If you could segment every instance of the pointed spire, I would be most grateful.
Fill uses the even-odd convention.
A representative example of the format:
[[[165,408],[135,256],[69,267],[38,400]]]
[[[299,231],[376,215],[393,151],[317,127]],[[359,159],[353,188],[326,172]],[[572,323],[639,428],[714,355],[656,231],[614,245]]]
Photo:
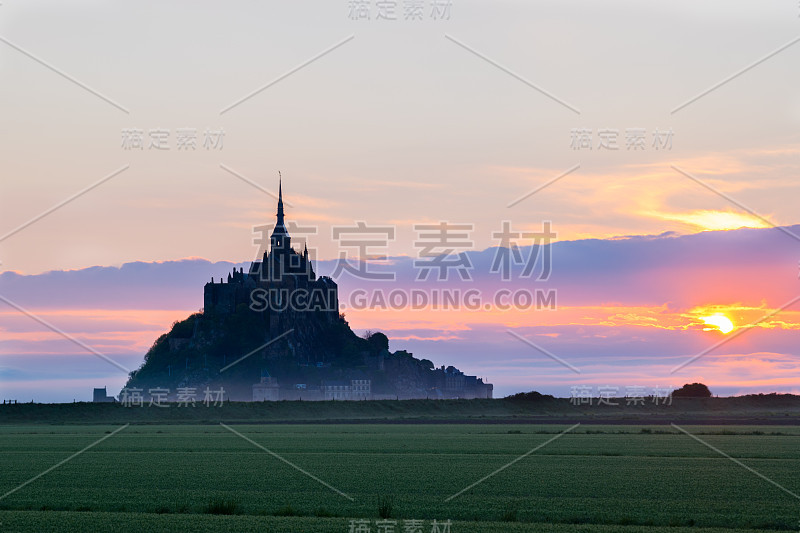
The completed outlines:
[[[284,207],[282,197],[282,177],[279,171],[279,190],[277,216],[276,224],[272,233],[271,240],[271,250],[275,250],[278,249],[286,251],[291,249],[291,240],[286,229],[284,221]]]
[[[277,220],[277,224],[282,226],[284,223],[284,209],[282,197],[282,176],[279,170],[279,192],[278,205]]]

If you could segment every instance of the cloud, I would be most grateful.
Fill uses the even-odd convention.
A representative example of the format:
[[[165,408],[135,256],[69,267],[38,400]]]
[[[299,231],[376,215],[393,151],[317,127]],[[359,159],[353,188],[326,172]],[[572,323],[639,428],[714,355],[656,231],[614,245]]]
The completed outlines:
[[[398,278],[392,283],[362,280],[345,273],[337,279],[348,322],[357,330],[382,330],[390,336],[392,349],[406,349],[437,364],[453,364],[468,373],[486,376],[498,385],[498,394],[530,389],[565,395],[573,383],[625,382],[668,383],[701,380],[745,391],[752,382],[785,391],[787,386],[774,372],[797,374],[796,346],[800,343],[800,309],[790,308],[757,325],[673,376],[669,370],[723,339],[720,331],[706,331],[702,317],[722,313],[738,327],[747,327],[798,294],[797,257],[800,245],[776,228],[702,232],[690,235],[666,234],[555,242],[551,247],[553,262],[549,280],[537,281],[539,263],[532,278],[522,277],[522,264],[512,265],[510,281],[504,281],[490,271],[499,249],[469,252],[471,280],[463,281],[454,273],[448,281],[416,281],[414,258],[402,256],[368,264],[378,271],[394,271]],[[230,269],[249,266],[194,258],[180,261],[127,263],[119,267],[97,267],[24,276],[13,272],[0,273],[0,294],[39,315],[102,352],[133,359],[129,366],[134,369],[151,343],[174,322],[203,307],[202,288],[207,281],[226,277]],[[26,370],[50,356],[57,367],[91,359],[96,364],[106,365],[90,354],[76,353],[72,344],[6,305],[0,305],[3,336],[0,348],[3,366]],[[455,307],[428,304],[416,309],[353,308],[353,295],[360,290],[372,295],[378,291],[421,291],[429,295],[461,292]],[[498,309],[494,299],[502,291],[533,291],[556,290],[557,309]],[[573,372],[507,334],[509,328],[581,369],[580,382]],[[463,294],[474,289],[492,308],[466,308]],[[316,271],[324,276],[333,272],[335,261],[316,262]],[[532,247],[521,247],[522,258],[535,258]],[[14,374],[5,373],[4,380],[16,381]]]
[[[644,214],[663,220],[672,220],[691,225],[700,230],[727,230],[745,228],[765,228],[771,226],[760,218],[747,213],[736,212],[729,210],[697,210],[690,212],[673,212],[653,211]]]
[[[630,232],[630,228],[650,228],[688,233],[704,230],[735,229],[742,227],[767,227],[763,220],[753,216],[674,170],[673,165],[778,224],[793,221],[791,208],[786,200],[797,191],[797,145],[788,145],[767,149],[760,148],[682,156],[674,159],[631,163],[623,165],[584,164],[581,168],[520,203],[520,209],[534,208],[544,216],[557,222],[560,238],[574,239],[584,237],[606,238]],[[494,179],[505,183],[510,192],[508,201],[518,198],[560,175],[566,169],[510,166],[494,166],[487,169]],[[762,199],[769,195],[777,200],[765,207]]]

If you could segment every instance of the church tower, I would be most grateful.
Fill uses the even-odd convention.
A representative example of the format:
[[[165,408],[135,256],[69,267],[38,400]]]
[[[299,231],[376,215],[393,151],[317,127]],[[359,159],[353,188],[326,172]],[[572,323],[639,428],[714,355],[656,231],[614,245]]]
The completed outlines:
[[[291,238],[286,229],[284,221],[284,209],[282,197],[282,177],[279,171],[279,193],[277,213],[277,222],[271,236],[271,250],[273,253],[283,251],[287,251],[291,249]]]
[[[295,317],[316,315],[305,311],[322,312],[328,321],[339,317],[338,286],[329,276],[316,277],[306,244],[300,253],[292,249],[291,238],[286,227],[282,188],[282,177],[279,173],[279,191],[275,226],[270,236],[270,249],[263,253],[262,260],[252,262],[248,271],[235,271],[224,281],[207,283],[204,290],[204,311],[231,313],[244,303],[254,311],[267,313],[268,317],[269,331],[280,331],[280,315],[290,314]]]

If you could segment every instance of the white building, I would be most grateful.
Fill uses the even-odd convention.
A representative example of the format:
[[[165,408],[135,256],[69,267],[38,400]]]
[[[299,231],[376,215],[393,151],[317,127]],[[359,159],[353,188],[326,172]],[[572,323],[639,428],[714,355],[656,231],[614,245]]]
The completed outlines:
[[[343,380],[327,381],[323,382],[321,387],[323,394],[324,400],[366,400],[371,399],[371,380],[365,379],[355,379],[347,381]]]
[[[253,385],[252,389],[253,393],[253,401],[278,401],[280,396],[279,391],[279,386],[276,378],[266,376],[261,378],[260,382]]]

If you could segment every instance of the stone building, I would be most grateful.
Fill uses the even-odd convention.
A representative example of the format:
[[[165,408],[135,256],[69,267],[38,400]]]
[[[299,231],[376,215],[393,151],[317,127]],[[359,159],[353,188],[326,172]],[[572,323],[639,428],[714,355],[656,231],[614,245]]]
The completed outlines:
[[[268,372],[264,371],[262,374],[260,381],[252,386],[252,401],[276,401],[280,400],[280,390],[278,382],[276,378],[270,376]]]
[[[452,398],[469,399],[482,398],[491,399],[493,396],[493,385],[489,383],[485,383],[482,378],[465,374],[452,366],[446,368],[443,366],[434,370],[434,387],[433,392],[440,398]]]
[[[352,379],[351,382],[351,400],[367,400],[371,399],[371,380],[367,379]]]
[[[350,380],[327,380],[322,382],[321,389],[324,400],[367,400],[371,399],[371,380],[367,379],[352,379]]]
[[[107,387],[101,388],[93,388],[93,403],[102,403],[113,402],[115,401],[114,397],[108,396],[107,393]]]
[[[266,324],[270,334],[277,334],[313,314],[315,318],[330,321],[336,319],[339,313],[338,286],[329,276],[316,277],[306,246],[301,254],[292,249],[290,236],[285,225],[281,182],[279,192],[276,224],[270,238],[270,247],[259,261],[253,261],[247,273],[242,268],[235,270],[217,283],[213,279],[204,286],[204,313],[232,314],[242,304],[254,311],[264,313]]]

